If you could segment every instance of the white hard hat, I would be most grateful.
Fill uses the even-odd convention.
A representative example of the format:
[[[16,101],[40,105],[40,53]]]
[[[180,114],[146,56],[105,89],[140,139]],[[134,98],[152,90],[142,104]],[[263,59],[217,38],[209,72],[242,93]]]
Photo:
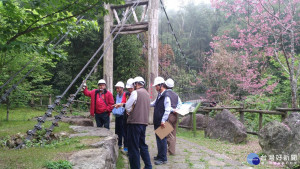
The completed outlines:
[[[154,83],[153,86],[155,86],[159,84],[165,83],[165,80],[161,77],[159,76],[154,79]]]
[[[132,78],[128,79],[126,84],[126,88],[134,88],[133,84],[134,80],[135,79]]]
[[[98,86],[100,84],[106,84],[106,81],[104,79],[100,79],[98,82]]]
[[[165,83],[167,87],[172,88],[174,87],[174,81],[170,78],[166,80]]]
[[[138,82],[143,84],[144,86],[145,82],[144,79],[142,77],[138,76],[139,77],[135,77],[133,81],[133,83],[137,83]]]
[[[116,83],[118,84],[115,85],[115,87],[120,87],[124,88],[124,83],[120,81]]]

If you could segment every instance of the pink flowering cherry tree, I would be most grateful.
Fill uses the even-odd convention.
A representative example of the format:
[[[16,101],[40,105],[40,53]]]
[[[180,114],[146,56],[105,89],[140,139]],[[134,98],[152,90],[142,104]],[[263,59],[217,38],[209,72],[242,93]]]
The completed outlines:
[[[299,48],[300,36],[300,0],[219,0],[211,0],[213,7],[226,13],[226,17],[232,17],[237,18],[237,22],[241,24],[236,24],[236,30],[239,36],[235,38],[226,36],[226,32],[222,37],[214,37],[215,41],[211,44],[214,49],[219,41],[226,41],[226,46],[234,49],[241,58],[247,58],[251,65],[264,65],[264,61],[266,57],[271,57],[279,63],[283,71],[288,75],[291,89],[292,108],[297,108],[297,99],[298,83],[300,72],[300,56],[297,47]],[[248,66],[247,75],[255,79],[260,75],[261,68],[257,67],[252,70]],[[246,83],[251,84],[248,77],[244,82],[246,82],[239,86],[245,89]],[[265,78],[256,84],[258,88],[265,83]],[[270,86],[268,90],[270,90],[275,86]],[[241,79],[246,78],[241,75]]]

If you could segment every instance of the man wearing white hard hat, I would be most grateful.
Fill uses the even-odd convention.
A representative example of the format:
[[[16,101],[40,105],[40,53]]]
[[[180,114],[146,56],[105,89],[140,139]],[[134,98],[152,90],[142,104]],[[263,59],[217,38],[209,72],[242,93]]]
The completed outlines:
[[[113,109],[114,101],[112,93],[110,91],[106,90],[106,81],[103,79],[102,79],[98,81],[98,89],[96,89],[89,91],[87,87],[86,82],[84,82],[83,87],[83,92],[85,96],[91,97],[90,108],[90,114],[91,116],[95,116],[97,127],[103,127],[103,126],[108,129],[109,129],[109,124],[110,120],[109,117],[112,110]]]
[[[169,97],[171,101],[171,113],[169,114],[168,121],[171,124],[174,129],[167,137],[168,151],[169,154],[171,155],[175,155],[176,136],[176,127],[178,116],[176,112],[175,113],[176,109],[179,109],[182,104],[181,100],[177,94],[172,90],[174,86],[174,81],[170,78],[166,80],[165,83],[167,87],[167,92]]]
[[[131,94],[134,90],[134,85],[133,87],[134,79],[132,78],[130,78],[127,80],[126,87],[128,91],[127,90],[123,96],[122,101],[123,102],[114,105],[114,107],[125,107],[125,105],[129,98]],[[126,154],[128,152],[128,148],[127,133],[127,122],[128,116],[127,112],[125,111],[126,113],[124,113],[123,127],[124,129],[124,146],[123,150]]]
[[[145,83],[144,79],[139,76],[134,78],[133,83],[134,90],[131,94],[125,105],[126,112],[128,113],[127,126],[128,155],[131,169],[140,169],[140,155],[143,160],[145,165],[144,169],[151,169],[152,166],[149,153],[148,146],[145,141],[146,134],[146,128],[149,122],[150,101],[150,97],[148,92],[144,87]]]
[[[135,79],[132,78],[128,79],[126,85],[126,89],[128,90],[125,95],[122,99],[122,103],[125,104],[128,100],[131,94],[134,90],[134,86],[133,85],[134,80]],[[124,149],[123,149],[126,153],[128,152],[128,148],[127,133],[127,123],[128,115],[126,112],[124,115],[124,120],[123,124],[124,130]]]
[[[156,77],[153,85],[156,89],[158,93],[158,95],[156,99],[152,102],[150,106],[154,107],[154,111],[153,120],[154,128],[155,130],[160,127],[164,127],[165,123],[168,119],[171,109],[171,102],[169,96],[167,95],[166,88],[165,80],[161,77]],[[155,163],[155,165],[159,165],[166,164],[167,162],[167,138],[161,139],[155,133],[156,137],[157,147],[158,152],[157,156],[154,157]]]
[[[122,142],[123,140],[125,144],[124,133],[124,125],[123,127],[124,116],[125,108],[124,107],[120,107],[118,108],[114,108],[112,111],[112,112],[115,117],[115,134],[119,135],[118,136],[118,144],[120,150],[122,147]],[[120,81],[115,85],[115,86],[117,94],[116,97],[116,104],[118,104],[122,102],[122,98],[123,98],[125,94],[124,89],[124,83]]]

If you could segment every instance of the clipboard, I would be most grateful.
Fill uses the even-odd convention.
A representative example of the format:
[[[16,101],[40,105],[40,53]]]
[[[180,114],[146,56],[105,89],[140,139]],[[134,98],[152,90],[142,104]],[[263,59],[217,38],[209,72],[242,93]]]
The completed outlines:
[[[169,122],[165,122],[165,128],[159,127],[155,130],[155,132],[161,140],[163,139],[171,133],[174,129]]]

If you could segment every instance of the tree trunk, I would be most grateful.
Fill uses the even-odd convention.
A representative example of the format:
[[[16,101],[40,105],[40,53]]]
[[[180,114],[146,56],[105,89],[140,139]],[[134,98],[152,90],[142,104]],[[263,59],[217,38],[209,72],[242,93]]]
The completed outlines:
[[[297,82],[295,78],[291,77],[290,78],[291,91],[292,101],[292,108],[296,108],[298,107],[297,104]]]

